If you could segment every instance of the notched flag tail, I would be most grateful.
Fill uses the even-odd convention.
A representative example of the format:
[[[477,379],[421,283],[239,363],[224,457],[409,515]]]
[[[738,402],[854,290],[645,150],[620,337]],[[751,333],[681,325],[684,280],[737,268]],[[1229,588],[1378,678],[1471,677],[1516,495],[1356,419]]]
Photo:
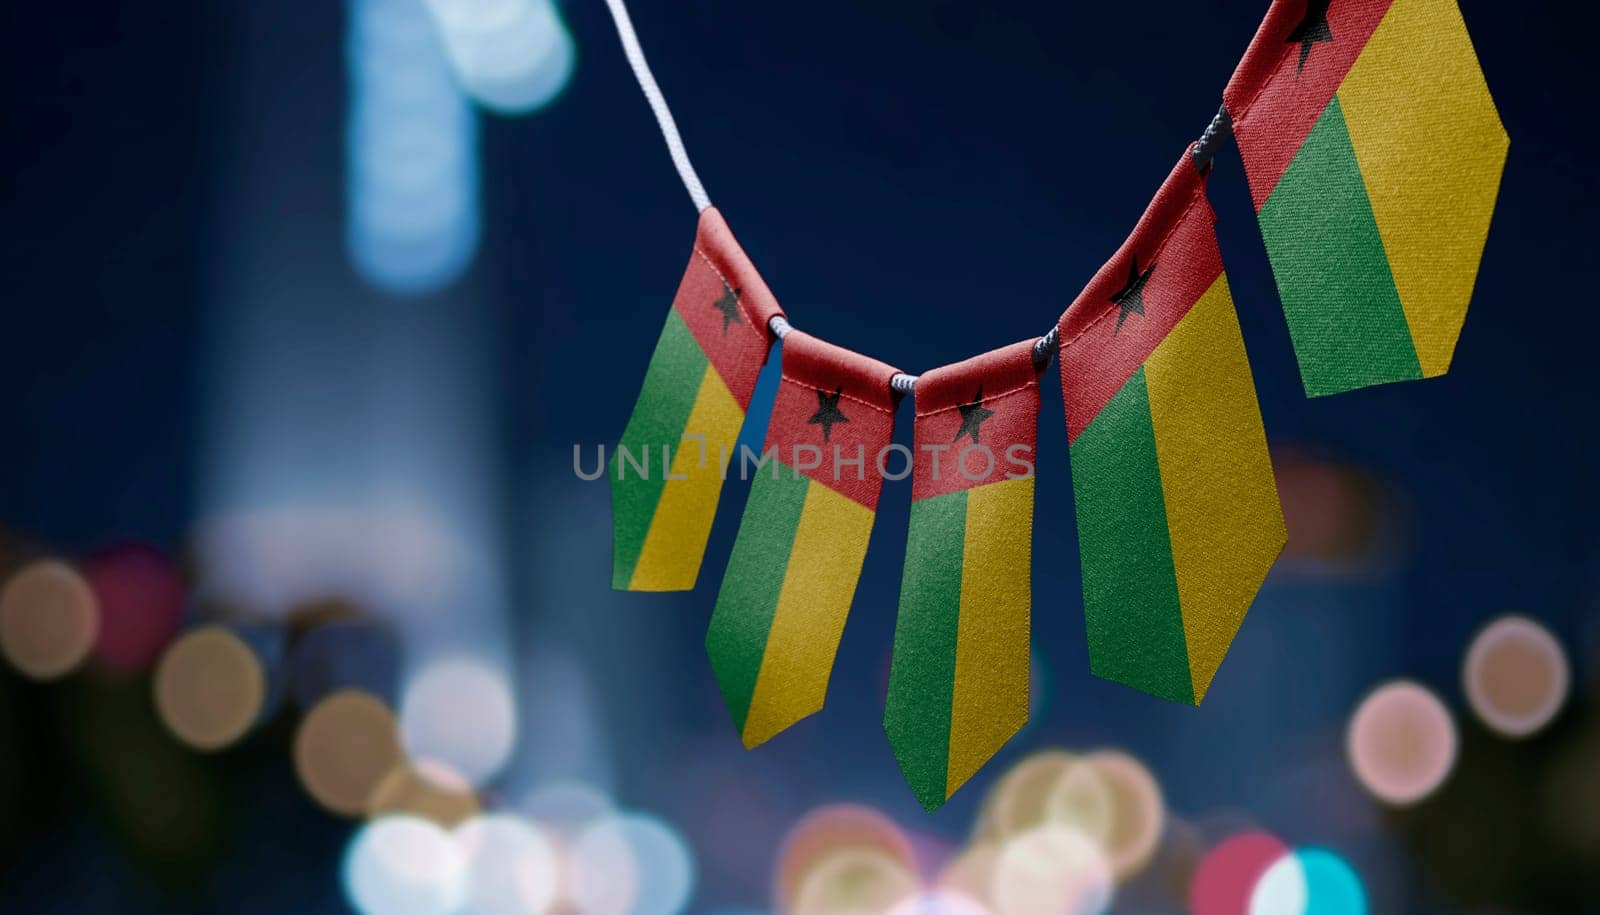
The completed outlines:
[[[916,385],[915,454],[910,522],[884,722],[884,728],[906,780],[925,809],[936,810],[1027,722],[1029,695],[1030,571],[1034,486],[1033,469],[1040,398],[1032,341],[1026,341],[921,375]]]
[[[1438,376],[1447,372],[1471,296],[1509,144],[1455,0],[1276,0],[1224,93],[1308,396],[1327,395],[1385,382]]]
[[[610,466],[613,527],[613,589],[651,592],[693,589],[721,491],[724,474],[772,340],[767,321],[782,310],[714,207],[701,212],[693,251],[647,369],[642,389]]]
[[[782,347],[782,377],[765,439],[763,464],[756,472],[709,627],[705,645],[723,696],[747,747],[755,747],[823,706],[835,656],[867,548],[882,484],[881,454],[891,444],[896,400],[889,383],[897,369],[792,330]]]
[[[1185,155],[1167,179],[1129,238],[1065,313],[1059,323],[1061,373],[1082,564],[1086,628],[1091,667],[1096,674],[1178,702],[1201,702],[1266,573],[1285,544],[1285,530],[1249,365],[1222,265],[1204,181]],[[1127,289],[1138,281],[1138,309],[1130,309]]]

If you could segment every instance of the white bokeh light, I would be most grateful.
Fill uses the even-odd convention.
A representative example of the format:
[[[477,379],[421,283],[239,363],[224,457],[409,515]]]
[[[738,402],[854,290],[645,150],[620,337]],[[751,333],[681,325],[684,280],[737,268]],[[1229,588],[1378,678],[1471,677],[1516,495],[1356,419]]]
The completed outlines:
[[[1260,878],[1251,894],[1249,904],[1249,915],[1306,915],[1309,903],[1309,894],[1304,867],[1296,853],[1286,853],[1270,866]]]
[[[352,907],[364,915],[444,915],[458,911],[466,895],[466,862],[453,835],[428,820],[412,816],[388,816],[375,819],[355,834],[346,853],[343,874],[346,895]]]
[[[569,851],[565,886],[571,903],[585,915],[628,915],[640,898],[640,862],[630,841],[618,825],[618,818],[608,817],[593,822],[579,834]]]
[[[517,114],[533,111],[553,100],[568,83],[575,59],[573,42],[552,0],[426,0],[438,25],[448,57],[463,88],[480,104],[498,113]]]
[[[989,893],[998,915],[1101,915],[1110,905],[1113,889],[1113,870],[1096,843],[1082,832],[1069,826],[1046,824],[1007,840],[996,861]]]
[[[542,824],[568,837],[575,837],[594,821],[610,814],[614,806],[610,798],[594,786],[579,781],[558,781],[544,784],[529,794],[519,807],[525,814]]]
[[[350,101],[346,135],[347,243],[353,264],[369,282],[393,293],[421,293],[439,289],[457,277],[472,259],[479,241],[479,174],[476,115],[457,84],[446,51],[424,0],[350,0],[350,25],[347,49]]]
[[[637,898],[630,915],[676,915],[685,909],[692,894],[695,880],[694,860],[688,846],[678,832],[665,822],[650,816],[631,814],[614,818],[608,823],[620,832],[632,849],[637,863]]]
[[[464,856],[467,876],[465,915],[537,915],[547,910],[557,897],[560,878],[560,864],[555,846],[538,828],[514,816],[497,814],[475,817],[458,826],[454,835]]]
[[[888,915],[990,915],[989,911],[980,903],[965,893],[950,889],[935,889],[920,894],[897,905],[889,911]]]
[[[503,669],[464,656],[439,659],[420,671],[407,685],[400,706],[400,724],[403,744],[411,759],[419,761],[435,760],[446,764],[476,786],[486,783],[507,763],[516,741],[516,715],[511,686]]]

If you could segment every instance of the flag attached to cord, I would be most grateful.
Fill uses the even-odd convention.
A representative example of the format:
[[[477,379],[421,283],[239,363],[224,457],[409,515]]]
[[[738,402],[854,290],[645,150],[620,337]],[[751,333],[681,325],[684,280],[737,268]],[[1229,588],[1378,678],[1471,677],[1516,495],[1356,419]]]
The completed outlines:
[[[909,528],[884,726],[903,773],[925,810],[937,809],[1027,722],[1029,701],[1030,587],[1034,460],[1040,399],[1033,341],[1026,341],[921,375],[915,387],[915,456]]]
[[[1250,370],[1218,248],[1204,180],[1186,155],[1167,179],[1130,237],[1063,315],[1059,325],[1061,374],[1080,544],[1087,637],[1091,667],[1096,674],[1171,700],[1199,704],[1267,572],[1285,543],[1285,530]]]
[[[890,386],[895,368],[793,330],[784,338],[781,381],[766,436],[761,466],[752,472],[751,490],[707,632],[707,652],[725,700],[747,747],[755,747],[823,706],[833,662],[865,555],[889,455],[897,399]]]
[[[613,589],[669,592],[694,588],[719,498],[724,474],[773,338],[767,322],[782,310],[714,207],[701,212],[694,248],[646,372],[643,386],[610,466],[613,519]]]
[[[1442,375],[1447,371],[1469,303],[1509,144],[1455,0],[1276,0],[1224,93],[1308,396],[1331,394],[1379,383]]]

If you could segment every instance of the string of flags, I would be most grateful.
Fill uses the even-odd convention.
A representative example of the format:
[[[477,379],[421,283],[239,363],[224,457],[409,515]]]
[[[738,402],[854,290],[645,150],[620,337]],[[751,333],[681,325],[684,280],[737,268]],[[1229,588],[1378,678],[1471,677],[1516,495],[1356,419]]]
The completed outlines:
[[[607,0],[626,51],[700,216],[694,247],[609,471],[613,508],[613,588],[661,592],[694,588],[723,483],[752,455],[733,453],[769,350],[782,337],[781,378],[743,516],[709,624],[706,653],[744,744],[754,748],[822,707],[885,480],[910,476],[912,505],[884,719],[885,733],[912,791],[928,811],[940,806],[1027,722],[1033,481],[1042,371],[1059,355],[1092,672],[1173,702],[1201,703],[1286,535],[1255,390],[1205,191],[1217,143],[1236,137],[1308,397],[1447,372],[1470,297],[1509,146],[1455,0],[1275,0],[1227,86],[1217,119],[1177,162],[1132,232],[1046,334],[916,376],[796,330],[704,191],[640,48],[622,0]],[[915,450],[891,443],[899,400],[912,395]]]

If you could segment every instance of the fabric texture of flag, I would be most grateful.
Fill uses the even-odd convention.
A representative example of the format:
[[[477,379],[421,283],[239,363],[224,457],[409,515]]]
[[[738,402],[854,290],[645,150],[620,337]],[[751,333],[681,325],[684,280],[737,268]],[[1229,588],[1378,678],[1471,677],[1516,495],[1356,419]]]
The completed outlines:
[[[1455,0],[1276,0],[1224,93],[1308,395],[1332,394],[1378,383],[1437,376],[1447,372],[1471,296],[1509,144]]]
[[[1176,166],[1126,242],[1066,311],[1059,324],[1061,374],[1081,555],[1086,626],[1091,668],[1096,674],[1171,700],[1199,704],[1264,578],[1285,543],[1285,530],[1249,365],[1219,253],[1204,179],[1186,155]]]
[[[783,312],[715,207],[701,212],[694,248],[646,372],[643,386],[610,466],[613,525],[613,589],[667,592],[694,588],[728,463],[773,338],[767,322]]]
[[[750,493],[709,626],[706,648],[725,701],[747,747],[755,747],[823,706],[833,662],[864,559],[882,485],[897,399],[889,384],[897,369],[794,330],[783,339],[781,380],[767,432],[762,466],[754,472]]]
[[[915,454],[910,521],[884,721],[885,730],[905,777],[925,810],[937,809],[1028,721],[1031,582],[1030,577],[1035,454],[1040,397],[1032,341],[1026,341],[921,375],[915,388]]]

